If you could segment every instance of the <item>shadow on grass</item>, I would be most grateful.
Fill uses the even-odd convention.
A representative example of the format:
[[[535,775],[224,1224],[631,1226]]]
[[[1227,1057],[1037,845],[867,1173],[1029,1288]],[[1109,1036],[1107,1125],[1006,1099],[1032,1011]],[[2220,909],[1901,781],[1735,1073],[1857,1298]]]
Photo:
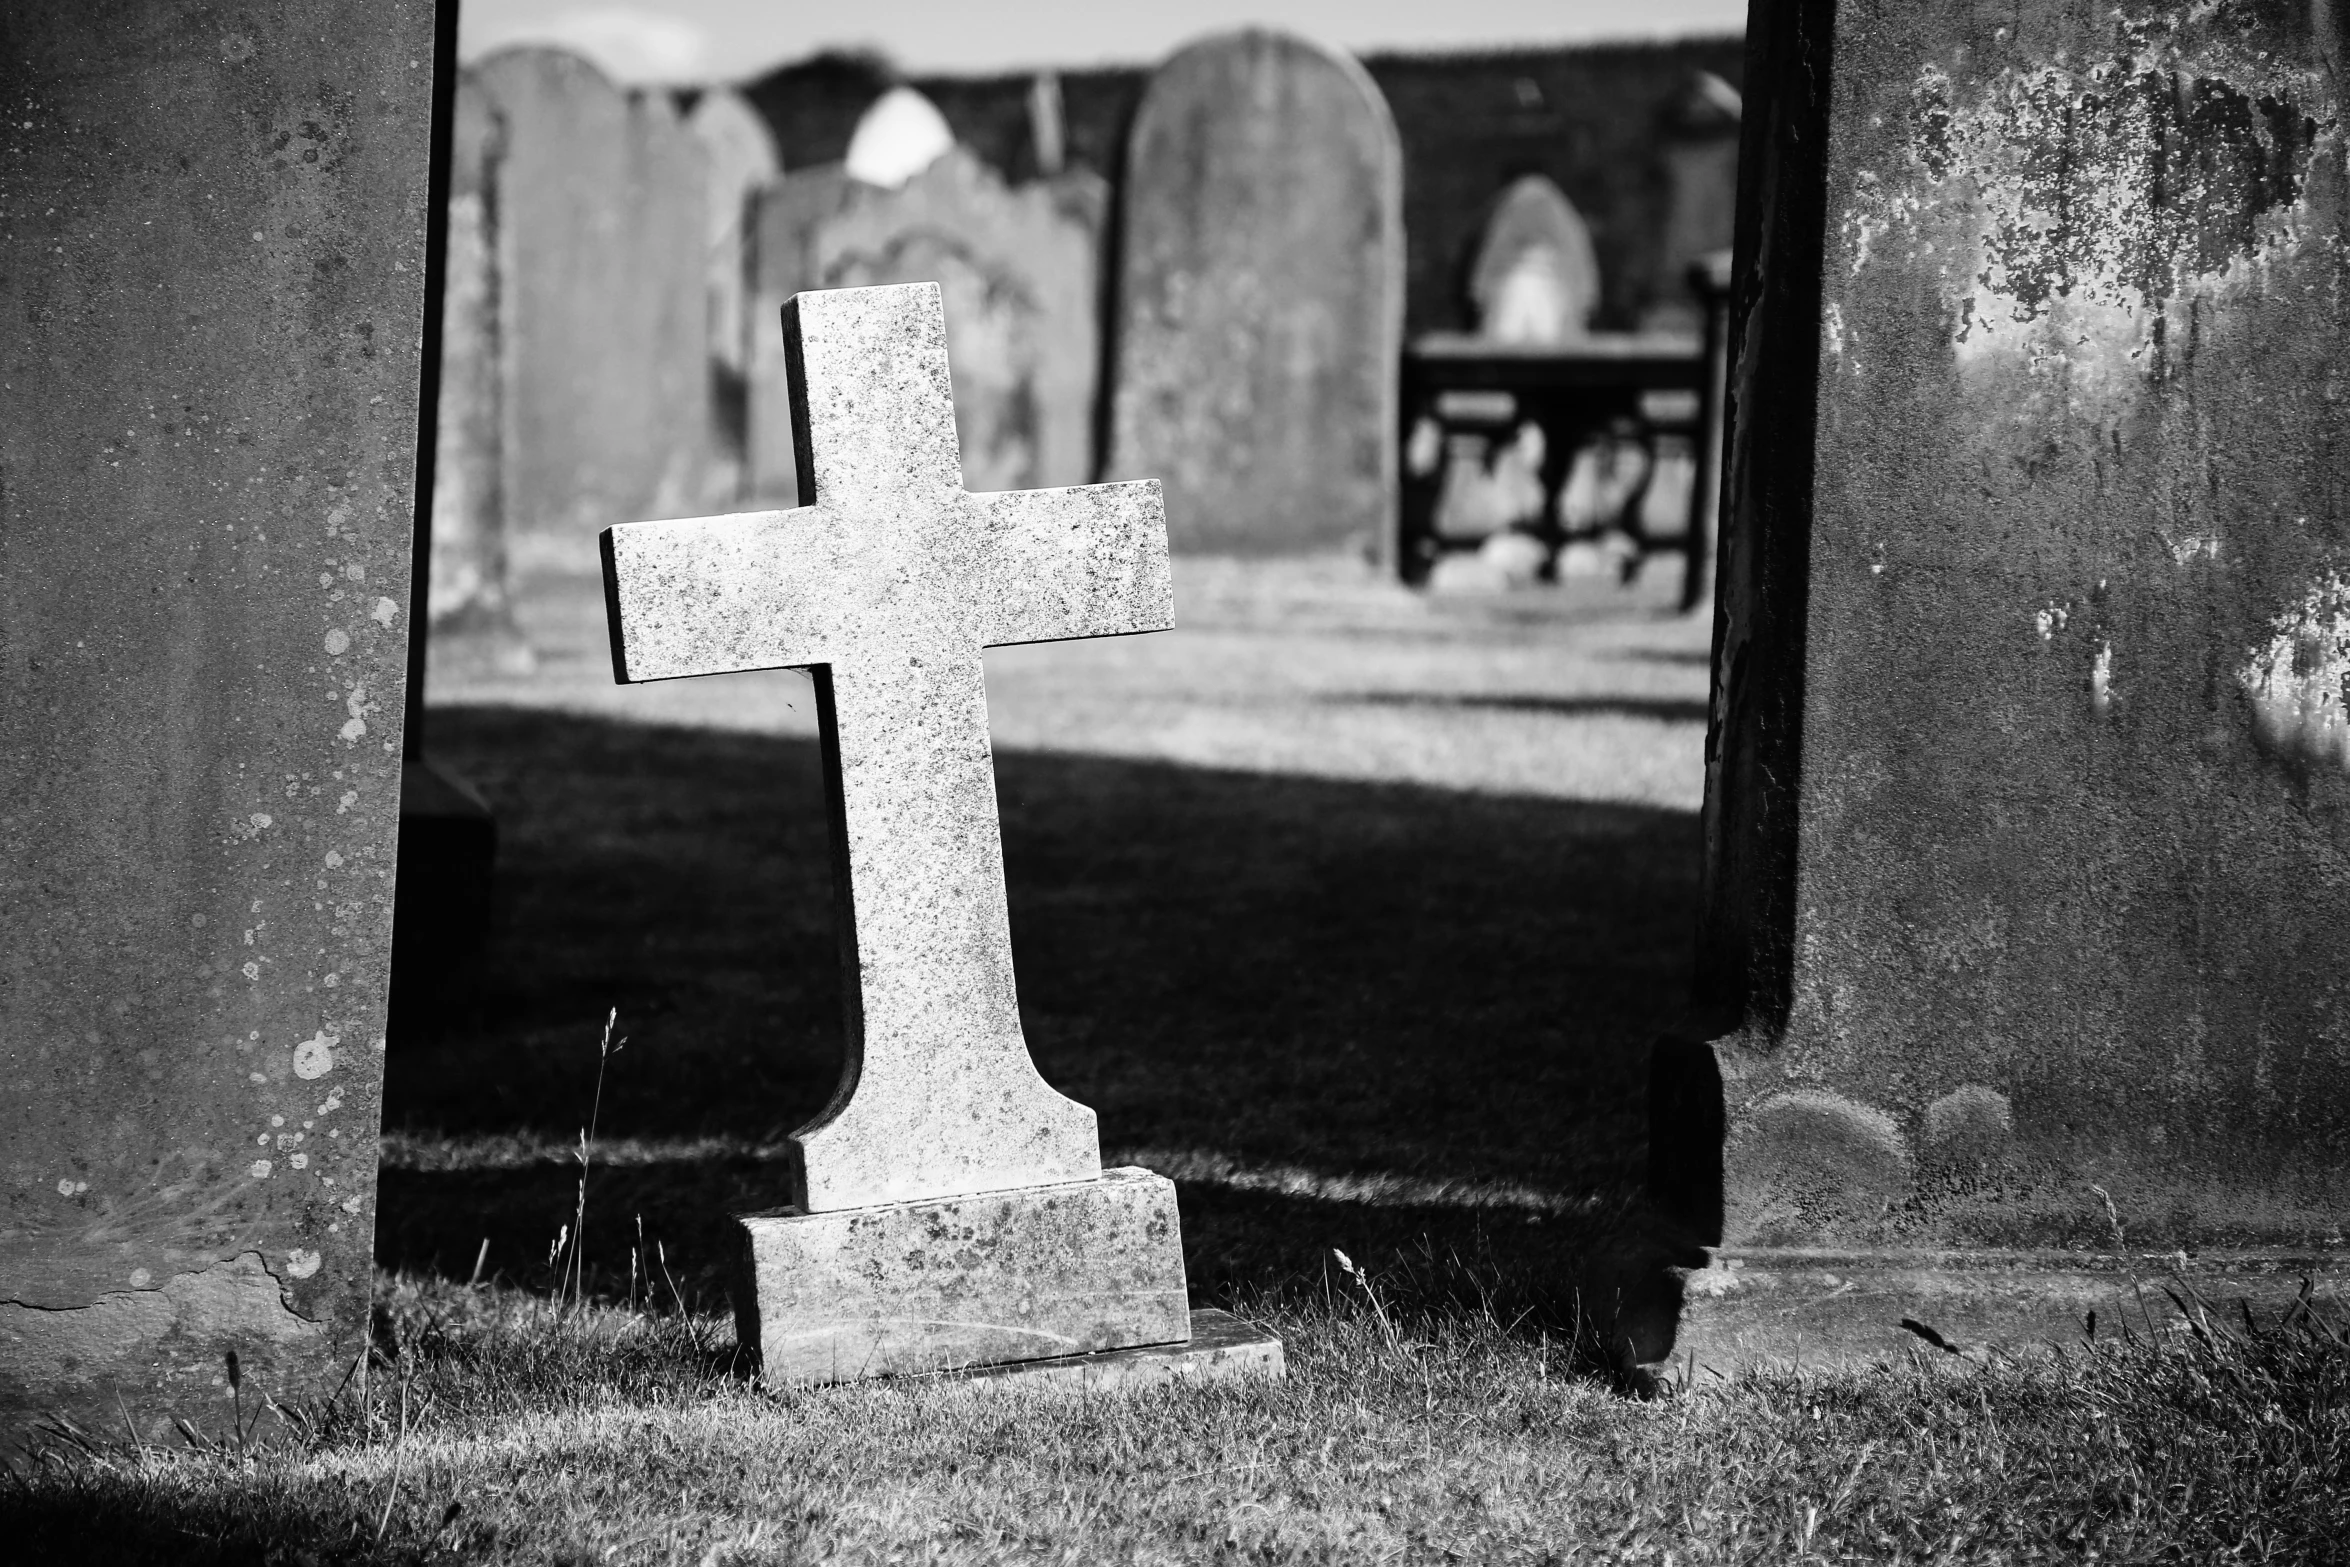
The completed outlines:
[[[1560,1313],[1593,1246],[1621,1229],[1641,1176],[1646,1045],[1683,1000],[1696,888],[1696,822],[1689,813],[1252,774],[1060,754],[1006,753],[996,759],[1024,1027],[1043,1075],[1098,1111],[1105,1148],[1177,1174],[1194,1288],[1207,1300],[1320,1282],[1333,1245],[1375,1268],[1415,1257],[1469,1259],[1509,1295],[1497,1314]],[[814,743],[509,709],[457,708],[432,714],[435,759],[480,787],[499,814],[498,910],[479,975],[395,1016],[377,1257],[384,1265],[466,1278],[487,1238],[489,1273],[532,1282],[572,1208],[576,1172],[561,1155],[587,1121],[604,1012],[617,1006],[627,1045],[610,1063],[597,1138],[613,1155],[589,1185],[588,1260],[603,1293],[622,1293],[641,1215],[647,1265],[664,1255],[681,1294],[717,1307],[731,1211],[783,1199],[779,1144],[829,1096],[841,1051],[827,847]]]

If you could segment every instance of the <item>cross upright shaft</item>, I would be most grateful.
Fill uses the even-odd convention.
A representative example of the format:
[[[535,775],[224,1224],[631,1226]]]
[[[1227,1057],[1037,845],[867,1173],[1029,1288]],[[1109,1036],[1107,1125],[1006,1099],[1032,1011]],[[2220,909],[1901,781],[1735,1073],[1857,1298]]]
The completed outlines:
[[[842,952],[847,1063],[831,1105],[795,1135],[795,1200],[810,1212],[1097,1177],[1101,1168],[1094,1113],[1046,1086],[1030,1060],[1018,1017],[981,659],[984,646],[1166,630],[1173,614],[1163,507],[1156,481],[979,495],[962,489],[939,287],[923,284],[803,293],[784,307],[785,332],[802,506],[797,509],[615,526],[602,535],[616,677],[623,683],[758,668],[807,667],[816,678]]]

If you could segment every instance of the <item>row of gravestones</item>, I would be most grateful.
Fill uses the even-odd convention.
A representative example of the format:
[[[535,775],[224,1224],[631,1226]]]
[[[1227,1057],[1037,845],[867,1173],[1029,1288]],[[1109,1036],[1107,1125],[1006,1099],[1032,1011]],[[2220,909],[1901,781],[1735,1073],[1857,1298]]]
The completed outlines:
[[[996,490],[1150,474],[1164,478],[1176,547],[1247,554],[1378,544],[1392,514],[1403,281],[1400,145],[1380,91],[1353,60],[1281,34],[1247,30],[1180,51],[1152,79],[1133,128],[1122,201],[1095,175],[1074,171],[1013,189],[967,151],[953,148],[895,188],[865,181],[843,164],[783,172],[759,115],[731,91],[705,93],[681,119],[664,94],[625,94],[578,57],[538,48],[505,50],[465,73],[459,88],[432,590],[435,623],[451,629],[503,620],[509,549],[584,569],[595,528],[615,520],[794,502],[798,491],[778,310],[801,290],[932,280],[945,292],[965,476],[974,489]],[[1485,318],[1513,338],[1579,334],[1599,290],[1588,234],[1564,195],[1535,175],[1500,201],[1471,289]],[[1119,221],[1114,306],[1103,308],[1113,208]]]

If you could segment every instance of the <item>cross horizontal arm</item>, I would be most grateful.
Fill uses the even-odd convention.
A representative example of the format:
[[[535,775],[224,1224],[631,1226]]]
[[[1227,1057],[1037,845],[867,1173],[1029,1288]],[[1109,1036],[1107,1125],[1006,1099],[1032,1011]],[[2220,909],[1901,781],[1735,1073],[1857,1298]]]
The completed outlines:
[[[1128,634],[1170,629],[1174,618],[1165,518],[1160,483],[1145,481],[1056,489],[971,495],[989,535],[986,581],[979,595],[983,645],[990,646]]]
[[[627,683],[764,668],[793,667],[830,662],[841,639],[842,583],[852,580],[854,547],[820,508],[635,523],[607,528],[601,538],[616,681]]]

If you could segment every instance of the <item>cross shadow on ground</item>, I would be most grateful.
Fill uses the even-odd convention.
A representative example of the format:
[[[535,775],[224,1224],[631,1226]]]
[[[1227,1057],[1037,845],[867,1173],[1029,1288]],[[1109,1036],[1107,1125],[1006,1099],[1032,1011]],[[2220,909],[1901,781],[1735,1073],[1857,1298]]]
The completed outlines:
[[[1201,1304],[1324,1282],[1336,1246],[1412,1293],[1561,1327],[1595,1252],[1637,1219],[1647,1044],[1683,1001],[1696,894],[1696,821],[1690,813],[1015,751],[996,757],[1015,950],[1026,1035],[1045,1078],[1098,1111],[1106,1154],[1176,1176],[1194,1294]],[[650,1287],[716,1310],[722,1300],[729,1213],[783,1201],[782,1140],[828,1098],[839,1070],[838,985],[817,751],[813,742],[493,706],[435,710],[435,757],[479,786],[498,812],[501,842],[493,936],[477,972],[419,987],[393,1022],[377,1257],[386,1266],[467,1278],[487,1245],[485,1273],[535,1283],[577,1193],[570,1151],[589,1118],[607,1009],[627,1041],[605,1072],[585,1230],[597,1290],[620,1296],[640,1230]]]

